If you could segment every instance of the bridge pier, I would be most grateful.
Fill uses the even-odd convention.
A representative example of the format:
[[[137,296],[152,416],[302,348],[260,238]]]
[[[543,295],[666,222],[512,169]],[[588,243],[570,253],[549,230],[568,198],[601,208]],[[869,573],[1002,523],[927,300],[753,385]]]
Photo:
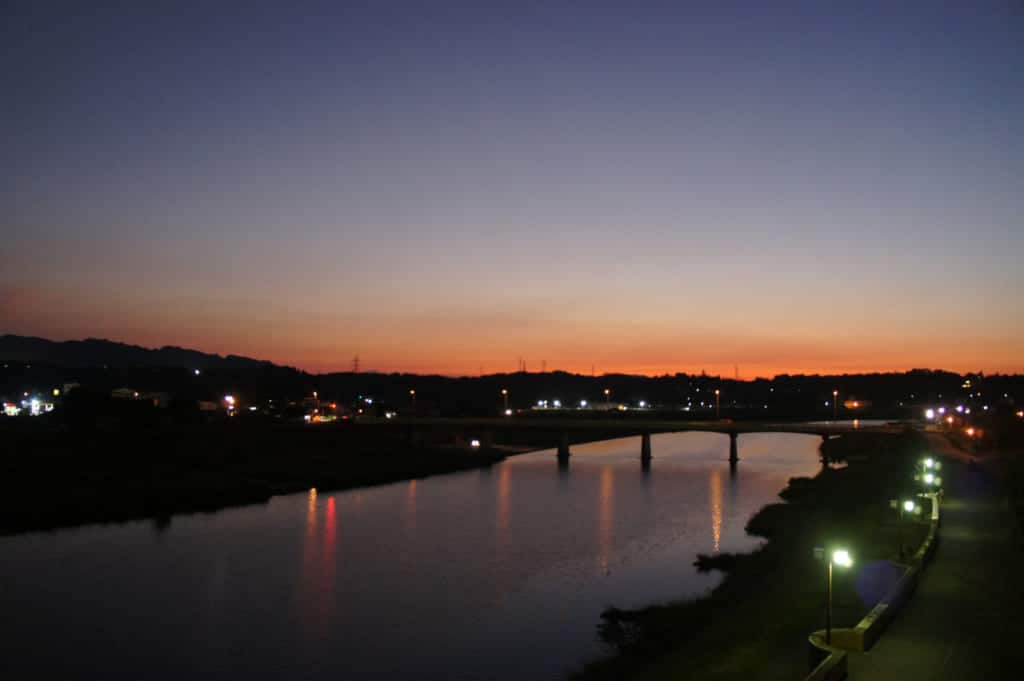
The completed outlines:
[[[641,436],[641,460],[648,462],[652,459],[651,448],[651,437],[649,432],[644,432]]]
[[[738,454],[738,438],[739,434],[736,432],[729,432],[730,444],[729,461],[732,466],[739,461]]]
[[[562,431],[561,437],[557,453],[558,460],[568,460],[570,455],[569,442],[569,435],[567,431]]]

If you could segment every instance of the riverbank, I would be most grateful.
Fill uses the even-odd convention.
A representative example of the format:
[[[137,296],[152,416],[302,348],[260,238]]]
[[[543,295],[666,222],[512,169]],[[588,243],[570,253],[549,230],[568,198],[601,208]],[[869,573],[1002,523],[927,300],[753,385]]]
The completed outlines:
[[[560,433],[527,427],[504,429],[496,441],[484,440],[477,449],[457,440],[450,429],[416,429],[404,434],[350,424],[311,425],[229,421],[184,426],[124,428],[109,430],[73,428],[40,420],[0,423],[0,535],[97,523],[166,518],[176,514],[216,511],[230,507],[264,503],[272,496],[309,490],[335,491],[384,484],[495,465],[508,456],[558,446]],[[573,444],[622,436],[622,432],[590,429],[569,434]]]
[[[372,438],[357,430],[331,427],[218,423],[181,428],[95,431],[51,427],[27,429],[9,428],[0,431],[4,454],[0,461],[0,534],[148,518],[166,518],[174,514],[214,511],[228,507],[265,502],[272,496],[310,489],[337,490],[380,484],[493,465],[516,448],[496,447],[469,448],[430,442],[411,443],[395,436],[374,434]]]
[[[632,611],[608,610],[598,631],[616,653],[585,668],[571,677],[578,681],[614,679],[679,679],[716,680],[740,678],[801,679],[807,672],[806,635],[823,626],[825,569],[813,559],[813,548],[828,542],[842,542],[856,558],[853,570],[834,573],[833,626],[852,626],[872,607],[902,571],[896,565],[901,529],[908,545],[920,541],[926,530],[925,523],[909,523],[900,528],[888,501],[911,489],[913,462],[924,449],[924,441],[916,432],[896,435],[856,433],[827,441],[822,452],[830,461],[847,463],[843,468],[824,468],[815,478],[794,480],[781,495],[787,501],[765,507],[748,523],[748,532],[768,540],[759,550],[727,560],[729,571],[720,584],[704,598]]]

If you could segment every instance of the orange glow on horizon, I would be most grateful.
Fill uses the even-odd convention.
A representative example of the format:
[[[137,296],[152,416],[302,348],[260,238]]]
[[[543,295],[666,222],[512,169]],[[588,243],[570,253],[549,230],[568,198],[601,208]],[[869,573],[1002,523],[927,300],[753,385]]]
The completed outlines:
[[[528,323],[530,311],[514,310],[522,319],[484,318],[474,310],[453,312],[439,320],[380,318],[367,311],[358,332],[343,321],[280,310],[287,325],[271,323],[265,310],[245,314],[219,311],[193,317],[153,316],[152,308],[125,308],[113,317],[103,306],[91,304],[64,315],[48,312],[37,319],[29,315],[7,330],[12,333],[40,336],[59,341],[98,337],[150,348],[175,345],[209,353],[242,355],[315,373],[348,372],[352,367],[351,358],[358,355],[362,372],[433,374],[463,376],[516,373],[522,357],[529,373],[561,371],[583,375],[625,374],[655,376],[680,373],[734,378],[737,367],[740,379],[769,378],[782,374],[841,374],[904,372],[916,368],[939,369],[955,372],[1024,373],[1017,334],[1008,329],[995,329],[936,347],[932,325],[882,319],[826,319],[811,325],[804,316],[749,320],[703,318],[697,328],[680,319],[660,319],[645,310],[601,310],[600,318],[577,321],[572,316],[548,318],[538,309],[537,324]],[[53,309],[75,308],[69,301],[56,300]],[[311,325],[319,330],[313,337],[303,331]]]

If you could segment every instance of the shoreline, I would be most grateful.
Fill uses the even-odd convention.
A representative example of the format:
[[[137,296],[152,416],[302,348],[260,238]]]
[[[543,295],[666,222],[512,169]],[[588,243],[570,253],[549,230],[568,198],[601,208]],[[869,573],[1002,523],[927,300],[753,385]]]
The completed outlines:
[[[846,461],[844,468],[824,468],[813,478],[793,478],[780,493],[780,502],[766,505],[747,523],[747,532],[767,541],[749,553],[723,555],[704,561],[713,570],[715,562],[729,564],[719,585],[701,598],[655,604],[634,610],[606,609],[598,626],[598,634],[612,652],[569,675],[571,681],[600,681],[615,679],[710,679],[783,677],[802,678],[806,673],[806,634],[822,626],[821,597],[814,590],[821,580],[820,566],[811,559],[812,549],[830,529],[854,541],[863,563],[870,559],[888,560],[885,546],[892,538],[886,535],[881,546],[870,547],[868,541],[858,541],[875,534],[875,541],[887,533],[879,530],[887,511],[885,478],[876,477],[880,468],[899,467],[921,442],[918,435],[853,434],[829,440],[821,450],[830,463]],[[850,576],[837,577],[837,623],[858,621],[873,604],[860,605]]]
[[[0,459],[0,537],[97,525],[149,520],[166,526],[175,516],[217,512],[231,508],[266,504],[272,497],[300,493],[314,487],[323,492],[337,492],[378,486],[489,467],[515,456],[558,448],[553,434],[528,433],[525,442],[509,442],[473,449],[444,442],[413,441],[392,437],[366,439],[368,433],[345,427],[216,424],[183,431],[146,430],[80,431],[52,427],[34,430],[0,429],[12,457]],[[608,439],[604,432],[576,434],[573,445]],[[43,488],[46,504],[39,504],[39,488]]]

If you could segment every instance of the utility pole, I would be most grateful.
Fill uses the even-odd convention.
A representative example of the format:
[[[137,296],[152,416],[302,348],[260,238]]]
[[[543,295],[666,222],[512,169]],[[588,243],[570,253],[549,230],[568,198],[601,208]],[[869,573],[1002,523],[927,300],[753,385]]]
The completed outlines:
[[[359,373],[360,361],[359,357],[360,356],[356,355],[353,360],[353,364],[352,373],[356,374]]]

